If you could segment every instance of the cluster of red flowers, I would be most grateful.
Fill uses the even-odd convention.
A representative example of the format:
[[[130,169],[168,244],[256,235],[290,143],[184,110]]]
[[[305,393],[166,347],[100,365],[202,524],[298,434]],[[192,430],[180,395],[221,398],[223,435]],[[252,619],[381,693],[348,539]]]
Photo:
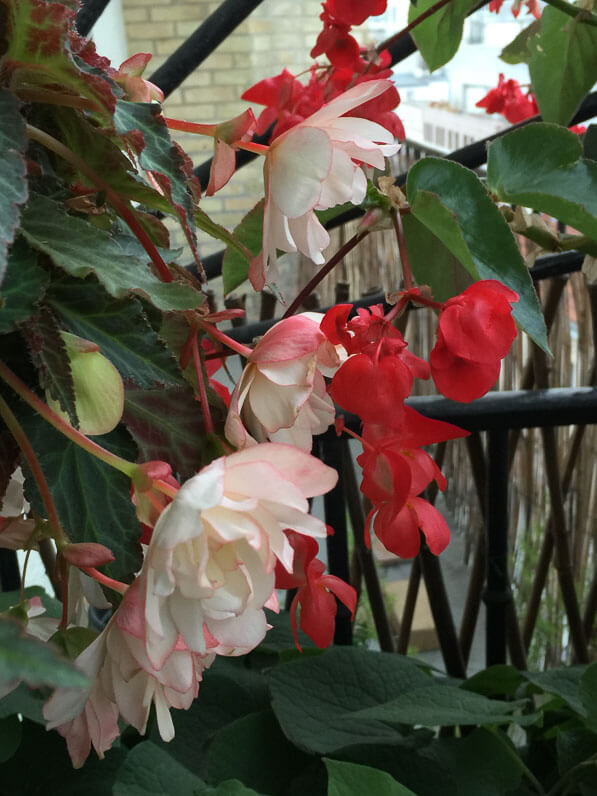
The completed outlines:
[[[539,113],[538,107],[534,95],[530,92],[524,94],[521,89],[520,84],[514,79],[505,80],[504,74],[500,73],[497,87],[490,90],[486,96],[476,103],[476,107],[485,108],[487,114],[501,113],[510,123],[514,124]]]
[[[361,24],[370,16],[379,15],[385,11],[388,0],[326,0],[323,5],[322,19],[324,26],[311,53],[312,58],[325,54],[330,62],[330,66],[315,64],[311,67],[308,83],[303,84],[285,68],[278,76],[262,80],[243,93],[242,99],[266,106],[257,119],[256,133],[262,134],[274,123],[272,140],[301,121],[356,84],[375,79],[391,78],[390,57],[388,51],[372,55],[360,48],[356,40],[350,33],[352,26]],[[382,125],[400,139],[404,139],[404,129],[400,120],[393,111],[400,102],[398,91],[393,88],[358,108],[358,115]],[[355,114],[349,111],[348,116]]]
[[[514,0],[511,9],[513,15],[516,19],[520,13],[522,5],[527,5],[527,12],[533,15],[537,19],[539,19],[541,15],[541,11],[539,5],[538,0]],[[489,7],[489,11],[492,12],[499,13],[500,10],[505,0],[491,0]]]
[[[476,103],[476,107],[485,108],[487,114],[499,113],[505,117],[511,124],[515,124],[540,113],[534,94],[530,91],[524,94],[517,80],[512,79],[506,80],[504,74],[500,73],[497,87],[489,91],[486,96]],[[575,125],[568,128],[580,136],[586,131],[586,127],[582,125]]]
[[[340,407],[359,416],[363,423],[362,437],[363,453],[357,458],[363,470],[361,490],[373,505],[367,523],[388,550],[402,557],[412,557],[418,553],[422,531],[431,552],[438,555],[449,543],[449,529],[442,515],[420,495],[433,480],[443,491],[447,482],[433,459],[422,447],[466,435],[465,431],[451,424],[427,418],[404,404],[416,378],[427,379],[431,375],[441,393],[455,400],[468,402],[486,393],[498,378],[501,360],[507,353],[517,333],[511,313],[511,304],[518,300],[518,295],[495,280],[474,283],[461,294],[439,306],[415,289],[405,291],[397,305],[384,317],[382,305],[358,310],[356,316],[349,320],[352,305],[339,305],[327,312],[320,328],[333,344],[343,346],[349,356],[336,372],[330,387],[330,395]],[[405,340],[391,322],[408,300],[440,309],[436,343],[427,362],[409,352]]]

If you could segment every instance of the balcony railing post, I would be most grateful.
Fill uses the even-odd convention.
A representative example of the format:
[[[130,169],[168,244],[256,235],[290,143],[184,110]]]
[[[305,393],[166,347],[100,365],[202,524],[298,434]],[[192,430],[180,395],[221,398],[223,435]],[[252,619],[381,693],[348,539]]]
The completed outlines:
[[[487,666],[506,662],[506,631],[507,603],[512,600],[508,571],[508,431],[501,429],[488,431],[487,460],[486,507],[485,529],[486,533],[486,585],[483,596],[486,607],[486,662]]]

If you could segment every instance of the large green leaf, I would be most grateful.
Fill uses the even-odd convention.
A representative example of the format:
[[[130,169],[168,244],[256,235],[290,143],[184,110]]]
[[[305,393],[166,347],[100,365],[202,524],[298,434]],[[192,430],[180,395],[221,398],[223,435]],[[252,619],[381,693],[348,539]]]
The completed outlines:
[[[59,655],[53,647],[25,634],[21,625],[14,620],[2,618],[0,622],[0,683],[5,684],[15,681],[23,680],[33,687],[44,685],[55,687],[86,688],[89,684],[88,678],[69,661]]]
[[[24,324],[24,335],[31,359],[37,370],[40,387],[47,391],[52,398],[59,403],[63,411],[67,412],[70,421],[73,426],[78,427],[78,422],[75,401],[75,392],[70,360],[56,319],[51,311],[44,305],[35,315]]]
[[[27,172],[24,155],[27,148],[27,139],[25,131],[25,122],[19,111],[19,102],[13,93],[0,87],[0,255],[0,285],[6,269],[8,248],[14,239],[19,222],[21,205],[25,203],[28,195]]]
[[[328,796],[363,796],[363,794],[375,794],[375,796],[416,796],[411,790],[402,785],[386,772],[370,767],[347,762],[326,759],[324,760],[328,773]]]
[[[471,278],[451,251],[413,214],[407,214],[402,218],[408,254],[412,271],[418,285],[432,285],[434,300],[441,302],[463,291],[471,283]]]
[[[597,733],[597,663],[592,663],[586,670],[581,678],[579,691],[583,706],[586,712],[585,719],[586,724],[593,732]]]
[[[519,712],[525,701],[509,702],[488,698],[476,693],[451,685],[444,685],[431,689],[429,687],[413,688],[397,697],[384,703],[365,708],[354,715],[357,719],[382,721],[394,726],[405,724],[417,724],[430,727],[445,725],[498,724],[518,723],[527,725],[537,720],[537,714],[524,715]]]
[[[114,299],[90,276],[85,281],[69,278],[54,281],[48,296],[49,303],[63,321],[68,330],[99,345],[103,354],[113,363],[123,377],[142,387],[149,388],[161,385],[182,385],[182,376],[173,356],[150,325],[139,301],[133,298]]]
[[[141,565],[140,529],[130,497],[130,481],[126,476],[100,461],[63,436],[39,416],[31,414],[20,419],[37,456],[50,488],[60,520],[72,542],[95,542],[105,545],[114,553],[115,561],[104,568],[109,575],[122,581],[130,581]],[[109,434],[93,438],[98,444],[129,460],[136,460],[136,448],[123,428],[119,427]],[[29,475],[26,480],[26,493],[35,510],[45,517],[45,511],[33,479]]]
[[[459,796],[480,796],[479,786],[482,781],[482,796],[503,796],[514,791],[521,781],[525,767],[514,746],[505,733],[491,732],[482,728],[473,730],[461,738],[439,738],[421,752],[421,757],[437,762],[447,769],[457,783]]]
[[[500,57],[503,61],[509,64],[528,63],[531,56],[529,45],[530,39],[539,32],[540,24],[540,20],[534,20],[529,26],[521,31],[510,44],[503,48]]]
[[[8,254],[8,262],[7,269],[2,287],[2,298],[4,302],[0,310],[0,335],[14,330],[16,324],[29,318],[35,312],[35,305],[43,295],[49,281],[49,274],[37,265],[38,253],[29,247],[23,239],[19,238],[11,248]]]
[[[266,793],[282,793],[285,785],[301,772],[310,762],[309,757],[301,753],[286,739],[271,711],[267,710],[240,718],[224,727],[215,735],[208,751],[208,777],[211,782],[218,782],[230,778],[239,780],[258,791]]]
[[[85,97],[92,103],[93,108],[105,122],[109,125],[115,101],[113,90],[115,86],[107,77],[105,70],[109,65],[109,61],[96,55],[93,43],[77,36],[74,30],[75,9],[68,8],[63,4],[41,0],[5,0],[4,5],[8,19],[8,47],[3,56],[3,69],[12,79],[13,85],[29,88],[56,88]]]
[[[218,658],[211,669],[205,671],[198,698],[187,711],[177,711],[173,716],[176,732],[175,738],[167,744],[161,741],[156,726],[151,730],[150,739],[161,746],[179,762],[202,778],[206,778],[207,772],[204,750],[217,731],[241,717],[266,708],[268,703],[265,680],[262,676],[245,668],[241,660],[229,661]]]
[[[539,672],[523,672],[524,678],[543,691],[557,696],[564,700],[574,711],[582,716],[586,715],[586,710],[579,692],[581,679],[587,669],[583,666],[570,666]]]
[[[492,143],[489,148],[487,179],[489,188],[500,200],[526,206],[553,216],[597,241],[597,162],[583,157],[582,145],[577,135],[563,128],[548,123],[540,123],[514,131]]]
[[[173,388],[145,390],[129,384],[125,390],[125,406],[123,420],[137,444],[141,458],[146,461],[159,459],[168,462],[183,480],[194,475],[201,466],[206,463],[206,447],[209,441],[205,434],[200,404],[194,397],[189,387],[186,385]]]
[[[248,249],[252,256],[258,255],[262,247],[263,221],[264,200],[262,199],[248,213],[234,230],[234,237]],[[226,295],[243,283],[247,279],[250,262],[247,256],[234,247],[228,246],[225,253],[222,268],[224,291]]]
[[[539,35],[529,39],[530,58],[529,68],[532,85],[542,117],[546,121],[567,125],[585,96],[597,80],[597,28],[583,23],[549,5],[542,12]]]
[[[399,743],[401,735],[382,719],[361,717],[363,708],[376,708],[395,698],[416,688],[424,691],[426,687],[433,691],[440,690],[429,676],[412,659],[384,653],[374,653],[358,648],[339,647],[331,649],[322,655],[299,660],[276,667],[271,674],[270,686],[274,711],[287,737],[300,748],[309,752],[324,754],[349,745],[363,743]]]
[[[410,171],[407,181],[407,194],[413,213],[452,253],[475,279],[497,279],[518,293],[520,298],[513,308],[513,315],[520,325],[539,345],[548,350],[545,326],[533,284],[510,229],[484,187],[473,172],[451,161],[429,157],[417,162]]]
[[[448,62],[457,52],[462,36],[464,21],[468,13],[476,4],[475,0],[452,0],[415,27],[411,34],[430,71],[434,71]],[[410,4],[408,19],[409,23],[414,21],[435,4],[437,0],[420,0],[415,4]]]
[[[149,740],[138,744],[129,752],[117,773],[112,793],[116,796],[193,796],[206,785],[202,780],[179,763],[163,749]]]
[[[189,286],[175,282],[165,283],[155,276],[144,259],[123,253],[118,241],[106,231],[93,226],[83,219],[67,214],[61,204],[41,195],[36,195],[29,202],[22,214],[23,233],[30,245],[51,257],[55,264],[74,277],[83,278],[91,273],[95,274],[108,293],[115,298],[122,298],[132,291],[139,293],[161,310],[181,310],[195,308],[202,303],[203,295]]]
[[[141,167],[147,171],[159,185],[170,202],[175,213],[178,217],[192,249],[196,253],[196,241],[194,216],[195,210],[194,195],[199,196],[200,187],[196,178],[193,174],[191,161],[181,148],[171,140],[168,129],[162,116],[160,106],[155,103],[140,103],[117,100],[113,121],[117,132],[127,137],[129,144],[137,154]]]

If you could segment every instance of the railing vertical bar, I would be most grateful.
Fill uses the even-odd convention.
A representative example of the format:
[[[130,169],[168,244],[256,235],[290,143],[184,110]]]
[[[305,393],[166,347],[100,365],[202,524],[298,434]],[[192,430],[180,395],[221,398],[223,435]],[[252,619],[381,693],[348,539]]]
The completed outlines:
[[[18,564],[17,554],[15,550],[4,549],[0,549],[0,591],[13,591],[19,589],[21,585],[20,571]]]
[[[348,509],[353,531],[355,546],[361,573],[364,579],[381,650],[391,652],[395,651],[394,639],[387,613],[383,594],[377,570],[371,549],[365,544],[364,531],[365,518],[348,439],[342,439],[342,474],[345,487]]]
[[[421,578],[421,566],[419,556],[413,560],[409,578],[406,596],[401,619],[397,647],[398,654],[407,654],[411,634],[415,608],[419,590]]]
[[[337,471],[339,475],[338,481],[334,489],[324,495],[324,503],[325,521],[333,530],[333,534],[327,537],[327,546],[328,566],[330,573],[348,582],[350,576],[349,565],[345,491],[342,473],[342,456],[341,441],[333,429],[323,434],[319,439],[321,458],[323,462]],[[340,645],[349,645],[352,641],[352,627],[350,613],[344,605],[337,600],[337,609],[334,643]]]
[[[80,35],[85,37],[89,35],[93,27],[109,4],[110,0],[84,0],[77,14],[75,24],[77,31]]]
[[[508,432],[503,430],[490,430],[488,434],[487,454],[486,507],[485,527],[486,531],[486,587],[483,594],[483,598],[486,605],[486,666],[506,663],[506,605],[512,598],[508,573]]]

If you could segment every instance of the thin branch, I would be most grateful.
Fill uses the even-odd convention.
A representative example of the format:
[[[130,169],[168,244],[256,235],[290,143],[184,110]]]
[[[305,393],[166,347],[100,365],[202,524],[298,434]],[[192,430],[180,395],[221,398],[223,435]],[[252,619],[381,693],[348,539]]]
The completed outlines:
[[[549,5],[550,5],[578,21],[591,26],[597,26],[597,15],[587,9],[583,9],[577,6],[572,5],[564,0],[544,0]]]
[[[281,318],[286,318],[291,316],[299,309],[306,297],[310,295],[317,286],[333,269],[337,265],[341,262],[346,255],[351,250],[369,234],[369,229],[358,232],[341,247],[331,259],[327,262],[299,293]]]

